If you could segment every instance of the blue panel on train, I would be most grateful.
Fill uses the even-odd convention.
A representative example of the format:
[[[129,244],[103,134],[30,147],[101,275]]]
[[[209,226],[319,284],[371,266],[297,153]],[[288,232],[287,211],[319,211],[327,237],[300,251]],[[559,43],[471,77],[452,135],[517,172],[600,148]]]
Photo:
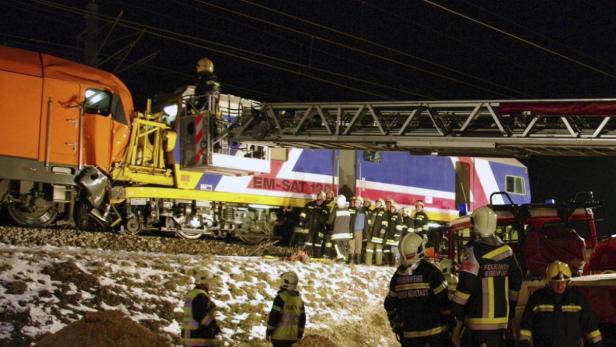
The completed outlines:
[[[318,150],[304,149],[300,155],[299,159],[293,168],[293,171],[298,172],[303,172],[317,174],[332,175],[333,171],[333,150]]]
[[[358,161],[361,166],[361,175],[358,179],[364,178],[368,181],[373,181],[390,184],[419,187],[426,189],[432,189],[444,191],[452,191],[455,186],[455,175],[452,160],[448,157],[424,156],[415,156],[411,155],[406,152],[380,152],[380,163],[374,163],[363,159],[363,151],[358,151]]]

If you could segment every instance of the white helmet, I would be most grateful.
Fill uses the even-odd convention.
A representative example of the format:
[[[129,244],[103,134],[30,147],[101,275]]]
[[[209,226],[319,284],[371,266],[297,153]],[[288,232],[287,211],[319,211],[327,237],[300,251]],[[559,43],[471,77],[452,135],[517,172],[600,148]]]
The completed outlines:
[[[291,290],[296,290],[299,280],[298,276],[295,272],[291,271],[290,271],[283,273],[281,276],[281,282],[282,280],[281,288]]]
[[[204,269],[203,269],[196,271],[195,278],[195,283],[198,284],[206,284],[211,283],[214,277],[212,273],[211,272]]]
[[[407,217],[411,217],[412,213],[412,212],[411,208],[407,207],[406,206],[403,210],[403,215]]]
[[[490,208],[486,206],[483,206],[474,211],[471,216],[473,225],[473,232],[477,233],[482,237],[486,237],[494,235],[497,224],[497,216],[495,212]]]
[[[415,233],[409,233],[404,236],[400,242],[399,248],[401,255],[401,262],[403,266],[409,267],[415,264],[424,258],[424,250],[425,240],[419,235]]]
[[[339,195],[341,196],[338,196],[336,203],[339,209],[340,207],[341,209],[346,207],[346,203],[347,201],[345,196],[343,195]]]
[[[359,201],[359,204],[363,205],[364,201],[365,200],[361,197],[356,197],[355,199],[358,203]]]

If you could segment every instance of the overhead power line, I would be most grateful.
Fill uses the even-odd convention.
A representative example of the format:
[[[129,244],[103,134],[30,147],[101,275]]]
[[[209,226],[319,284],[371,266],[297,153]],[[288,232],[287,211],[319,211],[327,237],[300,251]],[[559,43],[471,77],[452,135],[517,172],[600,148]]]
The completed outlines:
[[[575,59],[533,42],[486,23],[444,6],[429,0],[423,0],[424,2],[447,12],[466,19],[479,25],[502,34],[508,37],[524,43],[573,63],[591,70],[611,78],[616,79],[616,75],[605,71]]]
[[[384,49],[421,62],[450,72],[488,84],[520,95],[529,96],[528,94],[506,86],[466,73],[412,54],[398,50],[398,49],[381,44],[331,27],[277,10],[250,0],[237,0],[282,16],[283,16],[344,36],[350,38],[360,41],[379,48]],[[432,71],[395,61],[398,63],[425,73],[442,78],[445,78],[459,83],[464,82],[445,75],[439,74]],[[379,55],[373,54],[368,54],[381,59],[390,60]],[[339,43],[335,43],[336,45],[343,46],[348,49],[348,45]],[[476,88],[478,87],[466,82],[462,83]],[[207,3],[203,0],[193,0],[202,3]],[[327,40],[316,35],[314,37]],[[286,29],[291,31],[290,27]],[[485,91],[487,89],[479,88]],[[362,50],[358,50],[367,53]]]

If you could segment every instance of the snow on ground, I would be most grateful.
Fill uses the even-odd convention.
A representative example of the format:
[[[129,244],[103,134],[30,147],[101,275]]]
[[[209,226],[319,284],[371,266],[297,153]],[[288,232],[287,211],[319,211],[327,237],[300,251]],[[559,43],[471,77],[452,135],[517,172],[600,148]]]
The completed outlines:
[[[216,285],[211,296],[218,307],[217,316],[225,346],[268,346],[264,340],[267,316],[280,283],[278,279],[281,273],[290,270],[296,271],[301,279],[299,289],[305,302],[308,320],[307,332],[329,337],[341,346],[380,346],[395,345],[382,304],[394,268],[387,267],[351,266],[326,262],[291,262],[258,257],[175,255],[157,253],[109,251],[71,247],[38,246],[34,247],[13,246],[0,243],[0,306],[5,309],[0,315],[0,344],[25,345],[45,333],[57,331],[71,322],[80,319],[86,311],[106,309],[120,310],[150,329],[168,336],[176,344],[180,344],[179,336],[182,317],[183,295],[194,286],[191,274],[201,267],[206,267],[216,275]]]

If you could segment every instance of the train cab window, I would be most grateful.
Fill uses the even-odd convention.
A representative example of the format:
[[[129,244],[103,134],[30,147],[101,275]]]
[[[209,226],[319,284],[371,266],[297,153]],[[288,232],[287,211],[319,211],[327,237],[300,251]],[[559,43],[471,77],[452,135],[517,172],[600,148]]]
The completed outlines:
[[[124,107],[122,103],[121,99],[118,94],[113,94],[111,101],[111,110],[112,118],[113,120],[123,124],[127,124],[126,115],[125,117]]]
[[[91,114],[96,114],[104,116],[109,116],[111,108],[111,104],[112,94],[108,92],[101,90],[91,88],[87,88],[85,92],[84,113]]]
[[[506,192],[509,193],[521,195],[525,195],[525,181],[523,177],[515,176],[511,176],[507,175],[506,178]]]

